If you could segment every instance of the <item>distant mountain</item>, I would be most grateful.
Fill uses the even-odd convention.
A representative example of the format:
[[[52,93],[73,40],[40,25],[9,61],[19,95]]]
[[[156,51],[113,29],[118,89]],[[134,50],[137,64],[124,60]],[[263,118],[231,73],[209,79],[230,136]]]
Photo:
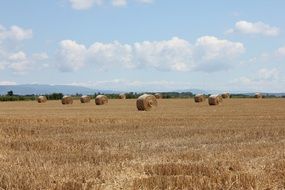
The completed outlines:
[[[14,94],[20,95],[35,94],[49,94],[54,93],[73,94],[77,94],[75,93],[84,94],[92,94],[100,92],[103,93],[114,93],[114,91],[102,90],[104,91],[89,88],[85,87],[68,85],[49,85],[31,84],[27,84],[23,85],[0,85],[0,94],[5,95],[8,91],[12,90]]]
[[[184,90],[177,90],[173,92],[192,92],[194,94],[218,94],[223,92],[224,91],[213,90],[209,90],[193,89],[188,89]],[[230,91],[231,94],[242,94],[252,96],[256,93],[254,92],[250,92],[234,91]],[[261,94],[269,96],[274,95],[272,96],[282,97],[280,96],[285,96],[285,93],[273,93],[261,92]]]
[[[94,89],[86,87],[69,85],[55,85],[35,84],[23,84],[21,85],[0,85],[0,94],[3,95],[7,94],[8,91],[12,90],[14,94],[20,95],[37,94],[35,95],[44,94],[58,93],[69,94],[77,94],[75,93],[82,94],[91,94],[98,93],[98,92],[107,94],[116,93],[120,93],[123,91],[107,90],[102,90]],[[204,90],[196,89],[188,89],[186,90],[177,90],[173,92],[191,92],[195,94],[206,94],[210,93]],[[132,92],[142,92],[140,91],[135,91],[135,90]]]
[[[61,93],[69,95],[78,93],[79,94],[87,94],[89,95],[100,92],[100,93],[109,94],[116,93],[120,93],[123,91],[109,90],[102,90],[79,86],[65,85],[51,85],[31,84],[25,84],[21,85],[0,85],[0,95],[5,95],[8,91],[12,90],[14,94],[23,95],[28,95],[33,94],[38,95],[42,94]],[[174,90],[170,92],[191,92],[194,94],[212,94],[221,93],[221,91],[213,90],[190,89],[189,89],[184,89],[186,90]],[[285,96],[285,93],[261,93],[265,95]],[[233,94],[239,94],[252,95],[255,93],[245,92],[229,92]],[[143,93],[144,91],[143,91],[130,90],[130,91]],[[145,91],[146,93],[148,90]]]

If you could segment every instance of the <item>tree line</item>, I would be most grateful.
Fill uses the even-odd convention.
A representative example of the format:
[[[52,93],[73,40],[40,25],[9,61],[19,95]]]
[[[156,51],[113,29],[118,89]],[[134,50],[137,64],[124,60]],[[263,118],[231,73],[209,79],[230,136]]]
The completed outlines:
[[[13,91],[8,91],[6,95],[1,95],[0,97],[0,101],[30,101],[37,100],[35,99],[39,96],[34,94],[28,95],[18,95],[13,93]],[[62,99],[63,95],[62,93],[53,93],[51,94],[44,94],[44,96],[46,96],[48,100],[58,100]]]
[[[0,97],[0,101],[31,101],[35,100],[39,96],[34,94],[28,95],[17,95],[12,92],[14,91],[8,91],[5,95],[1,95]],[[173,99],[177,98],[181,99],[186,98],[192,98],[196,95],[191,92],[162,92],[161,94],[164,99]],[[62,94],[64,93],[53,93],[49,94],[40,94],[46,96],[48,100],[61,100],[64,95]],[[144,93],[130,92],[129,93],[125,93],[127,99],[136,99]],[[232,93],[231,98],[253,98],[253,96],[244,94],[233,94]],[[110,99],[117,99],[119,98],[119,94],[104,94]],[[267,98],[277,98],[277,96],[273,95],[265,94],[264,97]],[[83,95],[81,94],[76,94],[71,96],[75,99],[78,99]],[[95,93],[88,96],[92,97],[90,98],[94,98],[98,95],[103,94],[101,93]],[[148,92],[144,92],[149,94],[153,94],[155,93]],[[285,98],[285,95],[280,97]],[[204,96],[209,96],[210,94],[206,95]]]

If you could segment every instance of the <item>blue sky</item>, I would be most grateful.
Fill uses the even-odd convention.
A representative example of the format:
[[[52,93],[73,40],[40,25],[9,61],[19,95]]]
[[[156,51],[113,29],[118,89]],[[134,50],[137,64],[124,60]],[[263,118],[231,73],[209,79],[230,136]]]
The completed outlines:
[[[189,0],[59,0],[28,1],[13,0],[0,2],[0,84],[25,84],[29,83],[46,84],[72,84],[86,86],[93,88],[130,91],[135,90],[151,90],[156,91],[189,89],[193,88],[223,91],[251,91],[284,92],[285,86],[285,33],[285,16],[284,11],[285,1],[279,0],[238,0],[199,1]]]

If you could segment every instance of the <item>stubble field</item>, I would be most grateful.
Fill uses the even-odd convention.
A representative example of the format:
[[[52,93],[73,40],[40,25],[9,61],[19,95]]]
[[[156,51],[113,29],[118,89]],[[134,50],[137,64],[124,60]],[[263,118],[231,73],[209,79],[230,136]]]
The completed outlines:
[[[136,110],[135,100],[109,100],[109,104],[104,106],[96,106],[93,99],[90,104],[81,104],[76,100],[73,105],[63,105],[58,101],[52,101],[42,104],[34,102],[14,102],[0,103],[0,189],[77,189],[204,189],[285,189],[285,99],[233,99],[225,100],[221,106],[209,106],[206,102],[196,105],[192,99],[159,100],[159,107],[155,110],[148,112],[140,112]]]

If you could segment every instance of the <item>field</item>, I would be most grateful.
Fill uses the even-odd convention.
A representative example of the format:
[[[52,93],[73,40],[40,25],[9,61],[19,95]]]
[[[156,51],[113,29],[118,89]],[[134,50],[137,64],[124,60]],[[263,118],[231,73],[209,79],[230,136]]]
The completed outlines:
[[[285,99],[233,99],[225,100],[221,106],[208,106],[207,102],[200,104],[195,104],[193,99],[174,99],[172,100],[159,100],[159,107],[155,110],[148,112],[140,112],[136,110],[135,100],[109,100],[109,104],[104,106],[96,106],[94,102],[87,104],[81,104],[76,100],[73,105],[63,105],[58,101],[50,101],[44,104],[39,104],[35,102],[10,102],[0,103],[0,189],[69,189],[161,189],[285,189]]]

